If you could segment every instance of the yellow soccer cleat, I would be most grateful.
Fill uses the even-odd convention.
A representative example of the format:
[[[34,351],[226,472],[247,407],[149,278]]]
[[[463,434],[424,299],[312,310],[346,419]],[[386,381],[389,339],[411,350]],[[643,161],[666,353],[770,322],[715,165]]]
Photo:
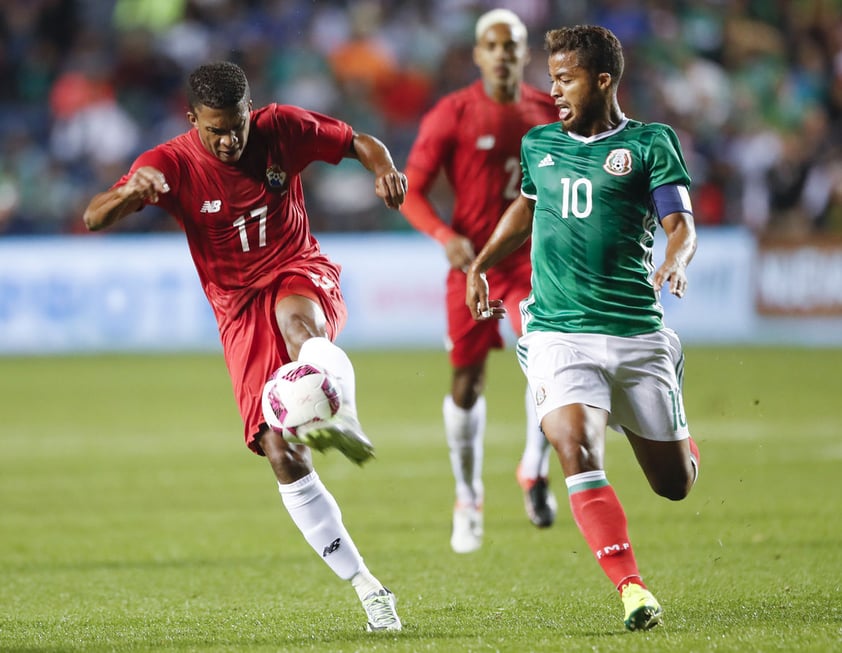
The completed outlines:
[[[631,631],[651,629],[662,622],[663,611],[658,601],[650,591],[634,583],[624,585],[621,591],[621,597],[625,611],[624,623],[626,628]]]

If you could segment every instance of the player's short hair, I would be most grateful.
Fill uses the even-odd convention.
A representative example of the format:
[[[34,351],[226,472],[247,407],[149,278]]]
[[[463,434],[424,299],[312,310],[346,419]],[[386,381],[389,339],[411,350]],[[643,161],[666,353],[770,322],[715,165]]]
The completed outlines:
[[[492,26],[498,24],[505,24],[509,26],[516,38],[521,35],[517,33],[522,31],[522,37],[525,42],[527,38],[527,29],[525,25],[517,15],[512,11],[507,9],[499,8],[488,11],[481,15],[476,22],[475,33],[476,42],[479,42],[485,32]]]
[[[223,109],[235,107],[244,101],[248,101],[250,93],[249,85],[244,71],[236,64],[226,61],[220,61],[201,65],[191,73],[188,80],[187,97],[189,107],[193,110],[200,105],[215,109]]]
[[[624,68],[624,57],[621,43],[611,31],[603,27],[594,25],[577,25],[572,27],[565,27],[548,31],[545,36],[545,48],[551,56],[559,52],[576,52],[580,66],[594,73],[608,72],[612,77],[612,82],[615,86],[622,76]]]

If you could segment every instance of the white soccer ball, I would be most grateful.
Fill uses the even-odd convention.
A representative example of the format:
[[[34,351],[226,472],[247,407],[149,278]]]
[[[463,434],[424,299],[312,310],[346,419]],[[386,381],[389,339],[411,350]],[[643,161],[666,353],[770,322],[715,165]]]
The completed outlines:
[[[264,386],[262,397],[262,411],[267,424],[290,442],[299,442],[297,435],[298,430],[306,430],[319,423],[330,420],[339,410],[341,399],[338,385],[333,377],[323,369],[314,364],[295,361],[284,365],[274,372]]]

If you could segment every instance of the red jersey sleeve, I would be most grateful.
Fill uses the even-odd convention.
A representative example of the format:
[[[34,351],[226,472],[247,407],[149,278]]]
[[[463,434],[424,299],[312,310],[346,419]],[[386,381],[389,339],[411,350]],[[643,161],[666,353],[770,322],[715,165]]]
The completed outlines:
[[[451,157],[457,141],[455,127],[459,112],[451,95],[439,101],[422,119],[418,134],[408,157],[406,172],[408,180],[408,192],[401,211],[412,226],[443,244],[456,234],[440,217],[428,198],[428,194],[440,171]]]
[[[407,168],[415,168],[430,173],[436,173],[450,157],[457,140],[457,126],[462,113],[451,95],[441,100],[422,118],[417,136],[408,157]]]
[[[288,163],[286,172],[290,174],[297,174],[314,161],[320,161],[336,165],[348,154],[354,134],[353,129],[345,122],[327,115],[293,106],[273,104],[268,107],[265,116],[271,123],[271,132],[283,135],[284,147]]]

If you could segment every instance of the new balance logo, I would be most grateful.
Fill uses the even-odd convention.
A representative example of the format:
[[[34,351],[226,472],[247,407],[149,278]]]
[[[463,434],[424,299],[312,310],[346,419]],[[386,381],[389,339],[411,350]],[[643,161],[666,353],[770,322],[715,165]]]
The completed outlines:
[[[336,538],[333,542],[331,542],[328,546],[324,548],[322,556],[326,557],[340,548],[340,538]]]
[[[547,154],[539,163],[538,165],[539,169],[541,167],[552,166],[554,165],[554,161],[550,155],[551,154]]]
[[[202,205],[200,212],[203,213],[217,213],[221,210],[222,202],[221,200],[212,200],[214,201],[205,200]]]
[[[494,134],[484,135],[478,137],[476,143],[476,149],[481,150],[490,150],[494,148],[496,140]]]

